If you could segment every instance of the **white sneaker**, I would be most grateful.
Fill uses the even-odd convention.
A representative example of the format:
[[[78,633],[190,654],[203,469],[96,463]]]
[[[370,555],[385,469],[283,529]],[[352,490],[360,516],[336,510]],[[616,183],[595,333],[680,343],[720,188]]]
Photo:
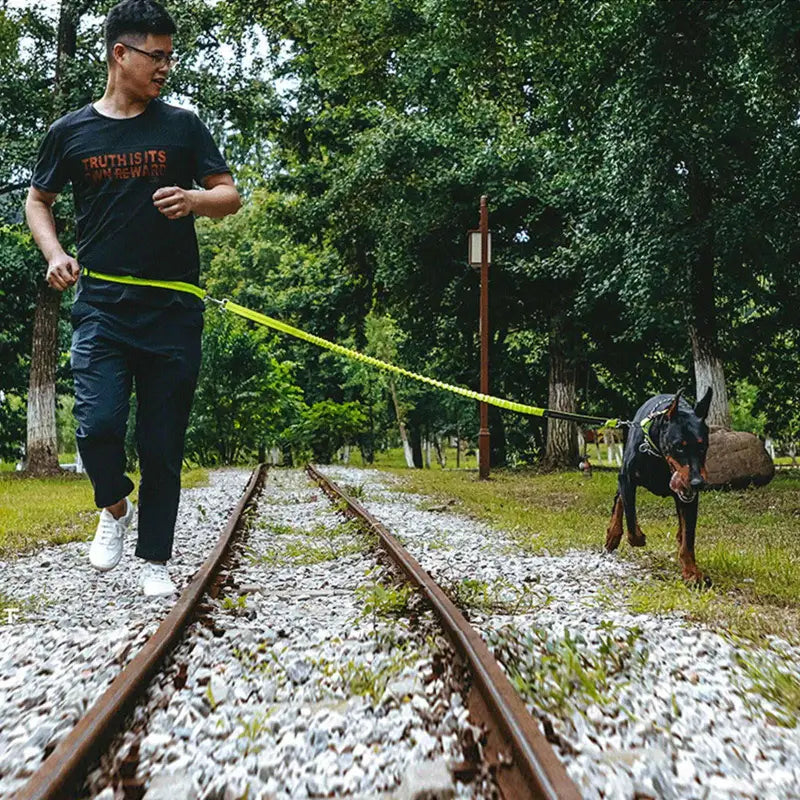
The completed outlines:
[[[116,520],[111,513],[105,509],[101,511],[97,529],[89,551],[89,559],[92,566],[101,571],[107,571],[113,569],[119,562],[122,555],[124,535],[129,531],[132,525],[135,512],[134,504],[126,497],[126,513]]]
[[[141,583],[143,590],[144,596],[165,596],[170,595],[176,592],[176,587],[169,575],[166,565],[149,561],[145,561],[142,572]]]

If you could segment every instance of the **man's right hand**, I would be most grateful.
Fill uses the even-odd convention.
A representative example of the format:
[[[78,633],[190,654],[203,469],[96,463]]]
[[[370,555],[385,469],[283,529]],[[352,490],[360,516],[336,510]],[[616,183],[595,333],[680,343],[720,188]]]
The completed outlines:
[[[46,278],[48,285],[57,290],[63,291],[76,283],[78,279],[80,270],[78,263],[74,258],[64,253],[49,263]]]

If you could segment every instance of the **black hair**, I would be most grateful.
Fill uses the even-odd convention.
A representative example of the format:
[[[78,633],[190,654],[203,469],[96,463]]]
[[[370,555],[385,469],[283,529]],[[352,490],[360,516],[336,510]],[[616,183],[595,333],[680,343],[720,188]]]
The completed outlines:
[[[173,19],[162,5],[154,0],[124,0],[111,8],[106,18],[105,25],[105,40],[108,61],[112,61],[112,52],[114,44],[119,41],[121,36],[127,36],[137,41],[143,40],[148,34],[161,35],[173,35],[177,29]]]

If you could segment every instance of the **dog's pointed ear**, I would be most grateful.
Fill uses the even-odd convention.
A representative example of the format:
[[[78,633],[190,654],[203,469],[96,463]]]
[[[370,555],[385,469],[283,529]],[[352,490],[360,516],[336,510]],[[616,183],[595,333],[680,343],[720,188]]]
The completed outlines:
[[[686,387],[683,387],[678,390],[666,412],[667,419],[672,419],[677,411],[680,398]]]
[[[712,387],[708,387],[704,395],[701,400],[699,400],[694,409],[695,415],[701,419],[705,419],[708,414],[712,397]]]

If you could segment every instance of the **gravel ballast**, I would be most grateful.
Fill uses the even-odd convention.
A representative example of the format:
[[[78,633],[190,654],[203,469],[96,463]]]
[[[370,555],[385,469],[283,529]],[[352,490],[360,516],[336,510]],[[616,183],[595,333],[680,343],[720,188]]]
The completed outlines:
[[[434,618],[412,595],[404,598],[398,581],[365,537],[331,511],[329,500],[298,470],[271,470],[250,530],[236,548],[220,594],[206,606],[133,715],[130,730],[120,736],[89,779],[87,797],[114,800],[123,759],[147,789],[146,799],[255,800],[339,796],[398,800],[418,796],[479,798],[492,796],[486,780],[454,781],[452,765],[465,760],[463,744],[475,737],[462,697],[462,676],[453,673]],[[400,491],[398,479],[389,473],[338,466],[322,468],[384,523],[463,608],[521,691],[585,798],[631,800],[636,797],[730,800],[737,798],[800,798],[800,731],[773,723],[783,710],[757,693],[739,657],[797,670],[798,651],[776,640],[769,651],[750,650],[677,615],[630,614],[612,587],[648,578],[640,569],[618,557],[596,552],[576,551],[560,556],[520,554],[511,537],[482,523],[431,506],[424,498]],[[27,608],[24,619],[0,626],[0,797],[18,788],[130,659],[171,608],[174,599],[148,600],[141,595],[132,535],[118,569],[99,575],[88,565],[88,543],[72,543],[3,563],[4,593]],[[211,472],[211,486],[183,491],[171,574],[182,589],[211,549],[247,482],[249,470]]]
[[[392,798],[437,797],[481,798],[491,796],[481,780],[466,784],[453,780],[448,764],[464,761],[461,743],[475,737],[450,660],[450,654],[431,615],[378,561],[373,539],[338,514],[323,493],[299,470],[270,470],[249,531],[237,544],[218,597],[207,602],[200,624],[193,625],[134,717],[142,725],[118,737],[101,767],[89,777],[96,796],[113,796],[105,785],[121,763],[136,753],[137,773],[148,788],[146,800],[175,800],[170,786],[187,785],[188,796],[208,800],[328,797]]]

